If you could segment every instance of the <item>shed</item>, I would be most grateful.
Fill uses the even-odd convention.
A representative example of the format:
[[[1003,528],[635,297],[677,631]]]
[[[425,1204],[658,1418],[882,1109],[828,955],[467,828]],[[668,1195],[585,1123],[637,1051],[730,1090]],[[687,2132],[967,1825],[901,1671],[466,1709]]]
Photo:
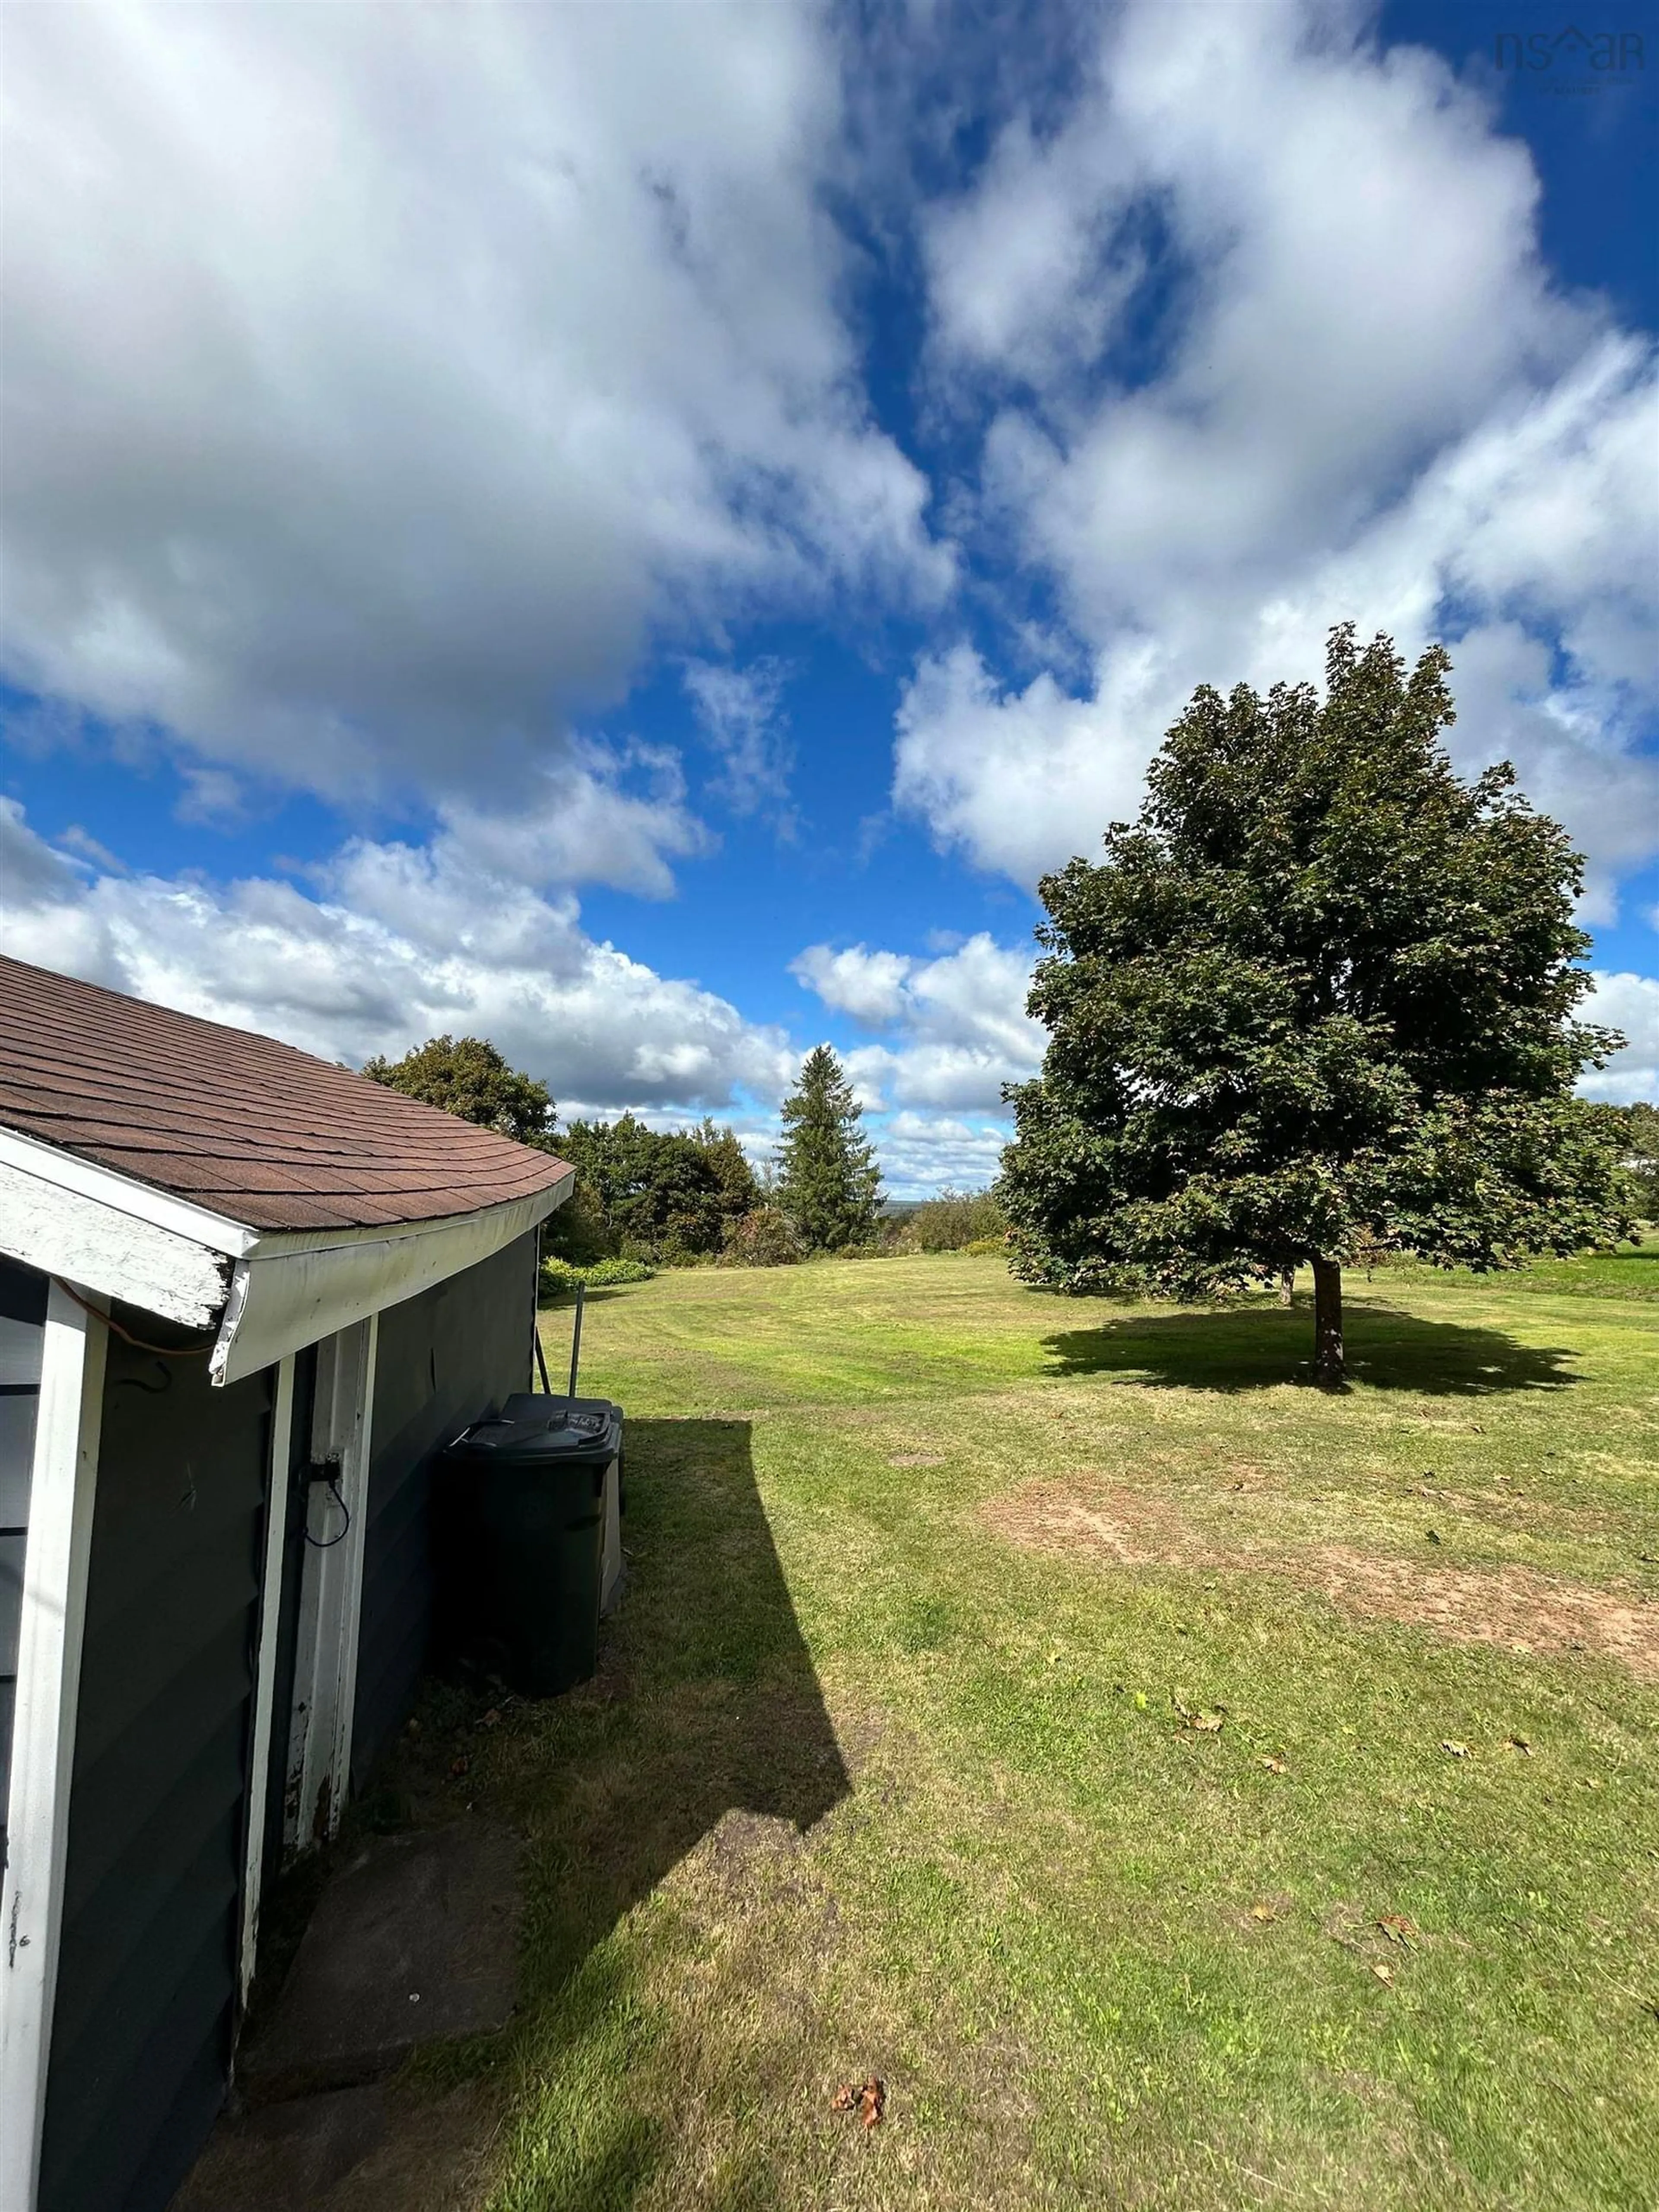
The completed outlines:
[[[427,1474],[434,1449],[532,1377],[538,1224],[570,1190],[572,1170],[549,1153],[457,1120],[285,1045],[0,957],[0,2203],[7,2212],[161,2212],[201,2145],[226,2094],[256,1946],[261,1889],[284,1856],[332,1832],[348,1794],[405,1711],[426,1651],[431,1607]]]

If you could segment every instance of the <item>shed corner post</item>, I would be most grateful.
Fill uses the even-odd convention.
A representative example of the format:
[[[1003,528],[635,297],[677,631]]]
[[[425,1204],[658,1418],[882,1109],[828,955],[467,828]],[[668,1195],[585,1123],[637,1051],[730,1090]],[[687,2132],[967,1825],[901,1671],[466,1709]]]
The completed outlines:
[[[3,1910],[0,1923],[0,2203],[9,2212],[34,2212],[49,2075],[87,1588],[98,1468],[107,1338],[106,1301],[75,1295],[53,1279],[48,1295],[24,1566]]]
[[[337,1827],[349,1784],[372,1440],[371,1431],[379,1319],[378,1312],[325,1340],[319,1347],[311,1452],[313,1466],[332,1466],[332,1482],[313,1480],[307,1485],[307,1539],[284,1819],[284,1842],[293,1849],[325,1841]]]
[[[271,1733],[275,1721],[274,1706],[289,1495],[295,1361],[291,1353],[279,1361],[270,1431],[270,1468],[256,1662],[239,1968],[239,2008],[246,2005],[257,1954]]]

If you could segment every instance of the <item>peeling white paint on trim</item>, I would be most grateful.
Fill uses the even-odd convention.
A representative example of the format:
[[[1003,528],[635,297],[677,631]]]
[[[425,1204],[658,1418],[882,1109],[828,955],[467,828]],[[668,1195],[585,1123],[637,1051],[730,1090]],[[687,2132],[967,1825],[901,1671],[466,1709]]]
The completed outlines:
[[[235,1256],[251,1249],[258,1239],[258,1231],[211,1210],[71,1152],[0,1127],[0,1164],[19,1170],[39,1182],[50,1184],[219,1253]]]
[[[47,1181],[0,1158],[0,1251],[30,1266],[195,1328],[213,1327],[226,1304],[229,1256],[87,1194]]]
[[[8,2212],[35,2212],[59,1942],[88,1573],[99,1454],[107,1334],[106,1322],[53,1283],[49,1292],[25,1559],[3,1927],[0,1930],[0,2204]]]

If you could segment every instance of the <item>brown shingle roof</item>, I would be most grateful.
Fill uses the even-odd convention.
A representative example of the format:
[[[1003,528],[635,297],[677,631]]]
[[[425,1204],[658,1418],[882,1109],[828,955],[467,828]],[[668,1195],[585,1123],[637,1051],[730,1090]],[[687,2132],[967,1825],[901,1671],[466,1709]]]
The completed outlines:
[[[570,1171],[553,1156],[480,1128],[265,1036],[209,1022],[0,957],[0,1124],[258,1229],[299,1230],[394,1224],[465,1213],[548,1189]]]

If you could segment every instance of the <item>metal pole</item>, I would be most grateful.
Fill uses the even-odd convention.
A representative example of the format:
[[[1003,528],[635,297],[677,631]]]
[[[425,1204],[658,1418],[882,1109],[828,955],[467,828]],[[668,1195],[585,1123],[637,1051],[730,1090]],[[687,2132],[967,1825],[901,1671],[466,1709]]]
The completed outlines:
[[[550,1395],[550,1384],[539,1325],[539,1310],[541,1287],[542,1244],[542,1227],[538,1224],[535,1234],[535,1270],[532,1304],[532,1320],[534,1367],[538,1374],[543,1395]]]
[[[576,1287],[576,1300],[574,1321],[569,1383],[569,1395],[574,1399],[576,1395],[585,1293],[585,1284],[579,1281]]]

